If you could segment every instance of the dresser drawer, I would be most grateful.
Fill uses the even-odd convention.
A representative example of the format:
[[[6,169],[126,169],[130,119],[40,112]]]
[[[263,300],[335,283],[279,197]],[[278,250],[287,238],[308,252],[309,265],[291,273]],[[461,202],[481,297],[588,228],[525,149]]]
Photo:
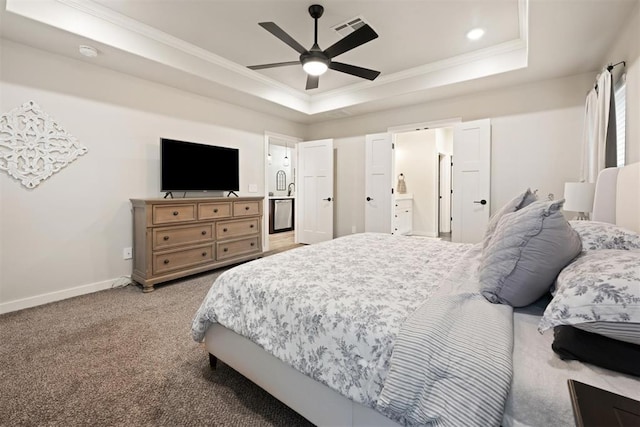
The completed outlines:
[[[194,202],[193,204],[165,205],[153,205],[152,210],[152,221],[154,225],[166,224],[189,221],[196,221],[196,206]]]
[[[241,216],[256,215],[260,214],[260,201],[247,201],[245,202],[233,202],[233,215],[236,217]]]
[[[176,246],[187,245],[202,244],[212,240],[214,235],[213,230],[213,223],[188,226],[178,226],[153,229],[153,250],[159,250],[168,249]]]
[[[413,208],[412,207],[413,199],[403,199],[401,200],[396,200],[395,203],[395,209],[404,210]]]
[[[256,252],[259,252],[259,237],[254,237],[228,242],[221,242],[217,243],[217,259],[220,260],[248,254]]]
[[[256,234],[259,232],[259,218],[248,219],[235,221],[225,221],[216,223],[216,239],[220,240]]]
[[[205,220],[222,218],[231,217],[232,213],[231,202],[224,203],[198,203],[198,218],[201,220]]]
[[[214,248],[214,244],[208,245],[182,250],[160,253],[155,253],[153,256],[153,274],[159,274],[164,273],[196,265],[214,261],[215,257]]]

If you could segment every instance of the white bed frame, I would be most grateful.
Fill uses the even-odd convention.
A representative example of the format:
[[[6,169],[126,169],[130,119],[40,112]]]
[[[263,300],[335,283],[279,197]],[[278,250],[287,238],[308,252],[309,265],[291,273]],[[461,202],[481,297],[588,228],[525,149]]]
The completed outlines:
[[[382,426],[400,426],[395,422],[371,409],[350,400],[335,391],[303,374],[266,352],[260,347],[249,340],[218,324],[214,324],[207,331],[205,337],[206,348],[210,354],[213,368],[217,358],[243,375],[317,426],[359,426],[363,427]],[[640,162],[620,169],[609,169],[602,171],[597,184],[593,215],[593,220],[614,223],[636,231],[640,232]]]

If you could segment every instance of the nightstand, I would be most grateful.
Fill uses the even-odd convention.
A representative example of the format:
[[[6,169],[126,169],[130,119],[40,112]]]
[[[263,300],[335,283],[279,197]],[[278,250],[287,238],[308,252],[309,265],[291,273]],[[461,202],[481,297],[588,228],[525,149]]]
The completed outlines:
[[[597,426],[602,427],[606,426],[617,427],[636,427],[640,426],[640,402],[620,395],[573,380],[568,380],[569,390],[577,427],[593,427]]]

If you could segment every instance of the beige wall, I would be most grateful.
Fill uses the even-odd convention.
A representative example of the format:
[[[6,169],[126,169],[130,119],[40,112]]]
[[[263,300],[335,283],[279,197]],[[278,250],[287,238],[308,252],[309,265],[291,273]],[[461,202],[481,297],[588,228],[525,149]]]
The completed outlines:
[[[580,167],[579,154],[583,120],[583,109],[585,93],[593,82],[593,73],[581,75],[479,93],[457,98],[440,100],[429,103],[355,117],[310,125],[310,139],[319,139],[329,137],[334,133],[338,137],[358,135],[352,143],[364,145],[364,135],[386,131],[388,127],[460,117],[465,121],[491,117],[492,131],[492,181],[491,212],[495,211],[518,193],[529,187],[545,197],[552,192],[557,199],[563,196],[564,182],[578,179]],[[362,218],[362,222],[354,225],[360,230],[364,228],[364,214],[353,215],[353,209],[364,212],[364,204],[349,202],[349,213],[341,211],[345,208],[341,203],[346,194],[350,200],[364,200],[364,189],[353,188],[354,194],[341,187],[342,181],[337,181],[338,191],[343,195],[336,205],[336,216],[341,218],[350,215],[355,218]],[[358,171],[364,171],[364,148],[338,152],[338,163],[346,164]],[[336,237],[344,234],[345,228],[336,228]]]
[[[626,163],[640,162],[640,1],[638,1],[634,10],[630,15],[626,24],[620,31],[619,37],[610,50],[605,61],[603,61],[603,66],[621,61],[626,61],[627,85],[626,143]],[[614,72],[614,79],[622,72],[622,67],[615,67]]]
[[[4,173],[0,174],[0,220],[2,234],[0,256],[0,312],[107,287],[119,277],[131,274],[131,261],[122,258],[123,248],[132,245],[129,197],[161,197],[159,182],[159,138],[163,136],[240,148],[240,195],[248,195],[248,184],[258,184],[258,195],[264,195],[264,131],[271,131],[287,135],[304,136],[306,127],[277,118],[142,80],[126,75],[9,42],[2,41],[0,112],[6,112],[32,99],[88,148],[88,153],[34,189],[28,190]]]

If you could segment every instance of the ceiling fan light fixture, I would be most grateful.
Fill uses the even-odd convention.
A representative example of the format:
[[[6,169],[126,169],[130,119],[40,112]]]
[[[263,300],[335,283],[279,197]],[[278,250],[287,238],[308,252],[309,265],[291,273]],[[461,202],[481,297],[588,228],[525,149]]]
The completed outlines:
[[[375,39],[379,36],[368,24],[359,25],[355,31],[344,37],[323,51],[318,44],[318,19],[322,16],[324,9],[322,5],[314,4],[309,7],[309,14],[314,20],[314,45],[308,50],[306,49],[276,24],[272,22],[260,22],[259,25],[300,54],[299,62],[294,61],[248,66],[249,69],[257,70],[269,68],[301,64],[307,76],[306,90],[318,89],[319,76],[325,73],[329,68],[336,71],[370,80],[376,79],[381,72],[357,66],[333,61],[333,58]]]
[[[313,76],[319,76],[325,73],[328,69],[328,65],[326,61],[323,61],[319,58],[310,58],[303,63],[303,68],[306,73]]]

